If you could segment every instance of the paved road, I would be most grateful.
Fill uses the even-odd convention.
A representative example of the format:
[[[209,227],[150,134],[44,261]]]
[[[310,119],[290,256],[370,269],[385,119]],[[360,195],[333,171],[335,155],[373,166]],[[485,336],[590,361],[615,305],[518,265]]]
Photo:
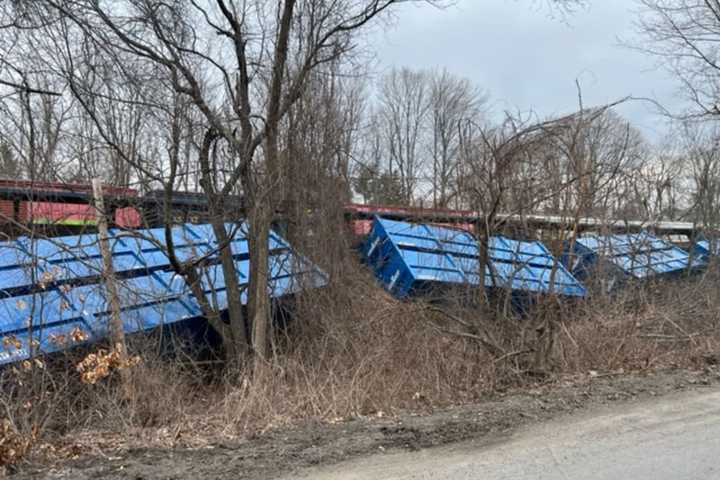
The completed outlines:
[[[320,468],[293,474],[287,478],[311,478],[315,480],[411,480],[452,479],[492,480],[559,479],[608,480],[640,479],[663,480],[720,479],[720,390],[680,394],[639,404],[604,410],[528,428],[494,444],[469,443],[419,452],[377,455],[328,468]]]

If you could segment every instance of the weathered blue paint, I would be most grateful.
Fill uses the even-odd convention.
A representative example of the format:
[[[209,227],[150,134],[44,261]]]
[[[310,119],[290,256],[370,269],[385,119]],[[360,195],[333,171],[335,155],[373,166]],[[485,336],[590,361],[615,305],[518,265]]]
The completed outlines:
[[[499,286],[513,290],[541,293],[555,293],[566,296],[583,297],[586,293],[585,287],[569,272],[559,260],[555,258],[543,243],[538,241],[523,241],[515,240],[502,236],[491,237],[489,248],[490,266],[500,280]],[[486,271],[486,285],[491,286],[489,273]]]
[[[401,298],[432,285],[455,285],[479,286],[481,282],[479,271],[480,259],[480,246],[475,237],[465,231],[425,224],[415,224],[375,217],[371,231],[362,248],[363,256],[386,288],[396,296]],[[483,283],[486,287],[501,288],[517,291],[539,293],[554,293],[570,296],[585,296],[585,288],[552,255],[542,243],[513,240],[506,237],[491,237],[488,247],[488,264],[485,269]]]
[[[35,354],[60,351],[79,343],[94,341],[104,338],[108,334],[109,306],[104,283],[101,278],[102,262],[97,238],[94,234],[48,239],[23,238],[0,244],[0,364],[25,359]],[[164,228],[128,232],[113,229],[110,240],[121,305],[121,315],[126,333],[132,333],[202,317],[201,309],[184,280],[173,272],[164,248],[165,242]],[[227,309],[225,287],[217,256],[218,243],[210,225],[187,225],[176,226],[171,231],[179,260],[184,262],[203,259],[208,266],[203,267],[203,288],[217,309]],[[282,237],[272,232],[269,240],[270,256],[270,277],[269,292],[274,298],[292,294],[303,288],[319,287],[327,283],[326,275],[309,261],[296,253]],[[241,287],[248,283],[249,259],[246,225],[227,224],[226,228],[231,236],[231,247]],[[243,289],[242,302],[247,303],[247,296]]]
[[[710,240],[706,239],[702,239],[695,242],[692,248],[692,255],[707,265],[710,261],[712,257],[717,257],[720,253],[720,240],[716,239]]]
[[[587,278],[601,266],[607,269],[604,273],[613,276],[614,280],[636,279],[639,280],[658,277],[672,276],[702,268],[703,262],[697,258],[691,259],[689,254],[677,246],[653,236],[645,232],[636,234],[601,236],[583,236],[568,244],[563,260],[571,272],[578,278]],[[609,288],[618,285],[613,281]]]

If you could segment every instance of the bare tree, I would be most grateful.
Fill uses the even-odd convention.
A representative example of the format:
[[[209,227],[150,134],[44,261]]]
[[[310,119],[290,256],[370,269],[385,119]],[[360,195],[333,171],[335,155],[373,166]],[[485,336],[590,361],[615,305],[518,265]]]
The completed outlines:
[[[427,190],[434,207],[446,207],[457,195],[456,183],[458,171],[459,145],[459,134],[458,125],[467,120],[481,122],[488,96],[468,80],[454,76],[445,70],[432,71],[426,70],[416,71],[405,68],[392,70],[382,78],[376,108],[371,118],[370,140],[364,153],[367,157],[359,173],[363,179],[374,177],[375,186],[379,189],[375,195],[412,205],[416,198],[423,198]],[[400,189],[399,195],[394,195],[395,183]]]
[[[720,66],[718,59],[720,52],[718,41],[720,37],[720,3],[714,0],[638,0],[642,6],[637,23],[638,30],[648,41],[636,47],[657,57],[662,61],[662,65],[670,70],[679,80],[686,97],[696,108],[688,115],[713,116],[720,114]]]
[[[720,141],[720,133],[715,125],[707,124],[699,125],[695,122],[686,125],[683,129],[681,158],[688,168],[690,192],[690,218],[708,229],[715,230],[720,226],[720,152],[718,148]]]
[[[680,213],[678,202],[678,197],[682,175],[682,165],[674,155],[648,151],[647,157],[645,161],[625,172],[625,188],[616,195],[617,199],[612,209],[613,213],[618,217],[632,219],[637,218],[647,220],[651,223],[663,220],[677,218]]]
[[[565,119],[567,127],[561,134],[555,137],[558,150],[568,178],[577,178],[574,188],[567,191],[568,197],[564,199],[565,208],[570,207],[582,217],[598,216],[602,217],[611,213],[611,202],[616,199],[616,181],[632,167],[638,168],[644,159],[643,142],[639,132],[607,106],[597,108],[583,109]]]
[[[372,112],[368,117],[363,128],[358,147],[358,156],[353,164],[353,187],[355,192],[362,196],[364,202],[378,204],[399,204],[403,202],[403,187],[398,176],[390,170],[387,159],[386,146],[382,133],[383,124],[378,112]]]
[[[0,112],[2,116],[0,123],[0,137],[15,152],[22,175],[31,180],[57,180],[63,169],[65,160],[60,155],[66,128],[69,122],[73,106],[71,99],[53,95],[40,95],[21,91],[16,94],[8,96],[0,101]],[[46,85],[54,83],[52,77],[41,81]]]
[[[21,94],[32,95],[61,96],[60,92],[35,83],[37,75],[42,76],[42,72],[33,68],[33,63],[28,61],[22,32],[39,27],[29,15],[24,2],[16,1],[7,1],[0,8],[0,53],[0,92],[0,96],[9,96]]]
[[[427,126],[427,116],[430,111],[430,91],[428,74],[422,71],[417,72],[404,68],[399,70],[394,69],[382,79],[380,90],[379,107],[380,132],[386,148],[389,174],[398,176],[401,187],[401,197],[404,203],[411,204],[423,169],[423,139]]]
[[[714,120],[720,113],[720,30],[720,2],[713,0],[639,0],[642,6],[636,27],[647,41],[635,47],[660,59],[663,66],[669,69],[678,80],[685,97],[692,106],[688,112],[670,112],[673,116],[685,119],[682,136],[684,152],[679,155],[688,159],[688,168],[694,189],[691,211],[694,219],[709,227],[718,224],[714,214],[717,176],[715,156],[714,126],[707,127],[699,124],[696,120]]]
[[[457,179],[460,142],[460,131],[457,126],[469,119],[480,122],[489,96],[474,86],[466,79],[455,77],[446,70],[432,72],[430,79],[430,113],[432,137],[431,149],[432,167],[431,181],[432,185],[434,207],[447,207],[450,201],[456,196],[457,192],[454,188]]]

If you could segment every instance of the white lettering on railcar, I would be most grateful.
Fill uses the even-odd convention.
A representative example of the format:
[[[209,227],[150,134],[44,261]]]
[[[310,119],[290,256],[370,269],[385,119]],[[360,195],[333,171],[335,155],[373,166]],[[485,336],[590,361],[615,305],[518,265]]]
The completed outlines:
[[[0,360],[9,360],[17,358],[23,358],[28,356],[27,350],[24,347],[19,349],[14,349],[11,351],[0,351]]]
[[[377,236],[371,245],[370,249],[368,251],[367,256],[370,257],[375,249],[378,245],[380,241],[380,238],[378,237]]]
[[[394,286],[400,275],[400,269],[398,269],[392,276],[390,280],[389,287],[388,285],[389,290],[391,290],[395,287]]]

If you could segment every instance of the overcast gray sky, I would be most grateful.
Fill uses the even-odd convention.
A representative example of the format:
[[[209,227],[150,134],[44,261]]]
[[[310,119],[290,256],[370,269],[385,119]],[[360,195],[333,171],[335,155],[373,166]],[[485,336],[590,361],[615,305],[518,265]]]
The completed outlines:
[[[654,98],[673,110],[681,108],[677,85],[671,75],[656,65],[656,60],[621,45],[619,39],[631,40],[636,34],[632,23],[636,18],[637,4],[632,0],[589,0],[589,4],[564,19],[551,15],[544,2],[529,0],[458,0],[455,6],[441,10],[426,6],[406,6],[399,12],[396,25],[372,37],[378,56],[380,72],[394,65],[415,68],[445,67],[452,73],[469,78],[491,94],[493,108],[496,112],[508,109],[533,110],[543,117],[575,111],[577,104],[575,78],[580,81],[586,106],[609,102],[629,95]],[[666,122],[648,105],[633,103],[619,108],[619,112],[631,121],[651,140],[658,140],[666,130]]]

